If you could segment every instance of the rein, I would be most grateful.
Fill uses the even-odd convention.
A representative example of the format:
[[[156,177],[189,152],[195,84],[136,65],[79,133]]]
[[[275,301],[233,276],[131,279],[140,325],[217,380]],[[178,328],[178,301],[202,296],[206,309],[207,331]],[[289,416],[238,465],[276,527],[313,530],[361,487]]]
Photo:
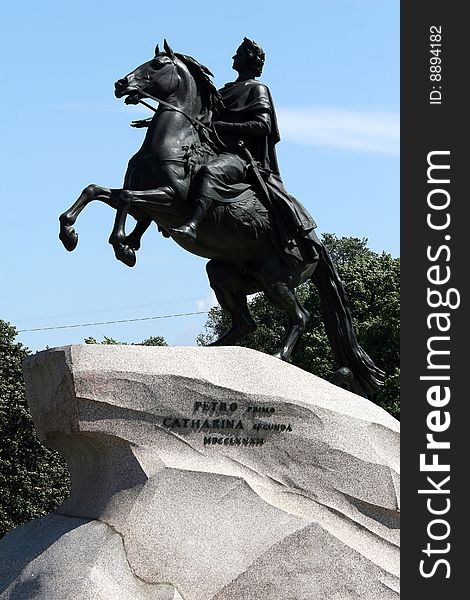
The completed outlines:
[[[212,129],[201,121],[191,116],[181,109],[178,108],[163,100],[153,96],[146,92],[142,89],[143,90],[139,90],[139,94],[141,94],[176,112],[178,112],[187,118],[192,124],[203,128],[211,132],[213,131]],[[138,102],[157,113],[157,109],[145,102],[141,100]]]

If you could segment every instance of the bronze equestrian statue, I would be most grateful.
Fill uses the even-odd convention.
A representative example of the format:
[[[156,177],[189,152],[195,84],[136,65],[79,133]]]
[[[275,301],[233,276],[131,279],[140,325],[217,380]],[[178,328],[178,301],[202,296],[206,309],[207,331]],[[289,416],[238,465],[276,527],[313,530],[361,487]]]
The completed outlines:
[[[233,58],[233,67],[240,76],[217,91],[211,80],[212,73],[192,57],[174,52],[165,40],[163,52],[157,45],[154,57],[115,83],[115,95],[129,104],[142,103],[154,110],[143,98],[157,100],[158,108],[152,118],[133,122],[134,127],[148,127],[142,148],[130,159],[122,190],[92,184],[86,187],[73,205],[60,216],[60,239],[68,251],[74,250],[79,240],[73,226],[81,211],[93,200],[101,200],[117,211],[110,240],[117,259],[133,267],[143,234],[154,221],[162,233],[190,252],[208,259],[207,268],[210,283],[223,310],[231,316],[232,327],[211,345],[234,345],[257,328],[247,306],[247,295],[262,291],[271,303],[287,315],[288,327],[285,343],[275,356],[288,361],[311,316],[298,302],[294,289],[310,278],[318,288],[326,330],[339,368],[334,377],[335,382],[362,396],[371,397],[382,386],[384,374],[357,343],[344,287],[323,245],[315,233],[316,224],[303,206],[287,193],[280,178],[275,149],[279,136],[275,110],[269,89],[256,79],[262,72],[265,56],[259,45],[245,38]],[[125,225],[128,213],[138,221],[133,231],[126,236]]]

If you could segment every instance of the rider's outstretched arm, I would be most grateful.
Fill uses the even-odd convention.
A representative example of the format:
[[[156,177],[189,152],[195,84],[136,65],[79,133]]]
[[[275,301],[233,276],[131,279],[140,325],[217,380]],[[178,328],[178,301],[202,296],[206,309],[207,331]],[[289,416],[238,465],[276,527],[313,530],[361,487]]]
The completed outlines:
[[[152,116],[151,118],[144,119],[142,120],[138,120],[132,121],[130,125],[131,127],[140,128],[148,127],[150,124],[152,120]]]

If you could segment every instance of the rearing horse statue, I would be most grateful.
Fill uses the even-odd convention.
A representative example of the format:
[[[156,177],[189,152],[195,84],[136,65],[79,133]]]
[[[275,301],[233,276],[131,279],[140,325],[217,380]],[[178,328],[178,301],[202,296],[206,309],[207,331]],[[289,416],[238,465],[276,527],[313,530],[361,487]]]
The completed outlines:
[[[208,133],[212,111],[217,109],[220,97],[210,78],[210,71],[191,57],[174,52],[165,41],[164,52],[156,47],[155,56],[115,83],[115,95],[134,105],[145,97],[156,99],[160,104],[149,125],[142,147],[129,163],[122,189],[113,189],[93,184],[87,186],[72,206],[60,216],[60,239],[67,250],[72,251],[77,247],[78,237],[73,226],[80,212],[93,200],[104,202],[116,210],[115,222],[109,241],[112,245],[117,259],[133,267],[143,234],[154,221],[165,237],[170,237],[187,251],[208,259],[207,268],[210,284],[222,309],[232,317],[232,327],[211,345],[234,345],[257,327],[249,311],[246,296],[262,291],[271,303],[286,314],[288,321],[287,335],[283,346],[275,355],[288,361],[299,338],[306,328],[310,315],[298,302],[294,289],[310,278],[318,288],[326,329],[338,368],[335,380],[359,395],[371,397],[383,383],[383,373],[357,343],[345,290],[325,248],[312,231],[315,249],[306,259],[286,261],[276,246],[276,219],[256,187],[236,201],[212,207],[199,226],[196,240],[186,240],[173,232],[186,223],[194,210],[190,197],[191,184],[198,170],[221,150]],[[138,221],[133,231],[126,236],[125,225],[128,213]]]

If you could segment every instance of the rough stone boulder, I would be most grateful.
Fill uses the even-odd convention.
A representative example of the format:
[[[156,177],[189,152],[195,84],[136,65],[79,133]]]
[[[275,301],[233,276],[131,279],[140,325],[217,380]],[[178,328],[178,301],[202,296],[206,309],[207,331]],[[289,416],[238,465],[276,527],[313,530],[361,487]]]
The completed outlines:
[[[24,368],[28,400],[40,440],[66,457],[72,476],[72,494],[56,512],[12,531],[0,543],[0,599],[53,600],[382,600],[398,599],[399,509],[399,445],[398,422],[376,405],[297,368],[256,351],[237,347],[193,348],[85,345],[46,350],[27,359]]]

